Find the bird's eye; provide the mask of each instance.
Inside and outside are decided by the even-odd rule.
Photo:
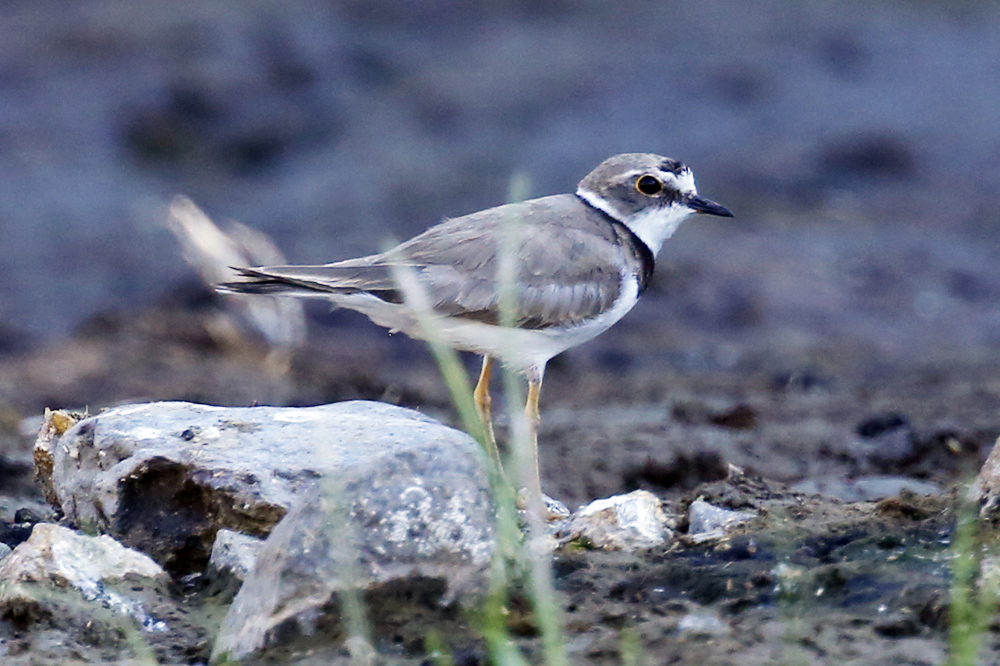
[[[654,176],[647,174],[637,179],[635,187],[642,194],[648,196],[653,196],[661,192],[663,188],[662,182]]]

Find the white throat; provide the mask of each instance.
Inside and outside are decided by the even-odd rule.
[[[621,220],[628,228],[648,246],[654,256],[658,253],[665,241],[671,237],[683,221],[694,212],[690,209],[680,204],[673,204],[666,208],[660,209],[652,209],[635,214],[629,219]]]
[[[655,257],[666,240],[671,237],[683,221],[689,217],[694,211],[680,204],[673,204],[665,208],[652,208],[635,214],[631,216],[624,216],[610,205],[608,201],[582,188],[578,188],[577,194],[589,204],[625,225],[647,246]]]

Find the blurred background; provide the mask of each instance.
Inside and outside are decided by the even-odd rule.
[[[737,218],[690,221],[661,252],[654,286],[632,315],[607,336],[566,355],[569,366],[620,369],[810,367],[835,353],[866,369],[946,358],[990,359],[1000,345],[1000,225],[1000,40],[1000,8],[993,2],[754,1],[642,2],[352,0],[63,2],[32,0],[0,4],[0,351],[9,358],[69,339],[112,333],[164,303],[201,308],[208,294],[194,295],[197,277],[164,225],[171,197],[186,193],[215,220],[235,219],[269,235],[292,263],[326,262],[379,250],[388,238],[405,239],[435,222],[507,201],[512,177],[527,176],[532,196],[569,191],[598,162],[615,153],[648,150],[691,164],[703,194],[733,209]],[[312,329],[340,331],[346,357],[380,363],[415,353],[416,346],[375,332],[358,315],[313,309]],[[36,400],[101,401],[99,388],[115,373],[94,371],[96,379],[70,396],[50,386]],[[46,368],[79,378],[88,357],[78,355]],[[7,378],[7,401],[19,402],[19,379]],[[168,318],[157,331],[182,329]]]
[[[915,503],[901,491],[944,496],[975,473],[1000,433],[1000,3],[993,0],[140,0],[0,0],[0,528],[53,516],[35,483],[32,447],[46,408],[99,410],[125,401],[184,400],[223,405],[305,405],[363,398],[404,405],[456,425],[451,399],[424,344],[379,329],[359,314],[308,306],[308,338],[297,347],[271,348],[246,323],[243,310],[210,292],[167,223],[171,200],[184,194],[224,228],[233,219],[269,237],[290,263],[323,263],[377,251],[441,220],[503,203],[526,181],[529,197],[569,191],[602,160],[621,152],[655,152],[691,165],[701,194],[732,209],[735,219],[691,218],[660,251],[652,284],[633,311],[607,333],[552,360],[546,374],[539,442],[544,491],[572,507],[639,487],[678,507],[738,465],[751,480],[705,493],[723,507],[748,508],[767,492],[778,522],[809,521],[802,545],[757,551],[756,537],[718,547],[726,572],[753,581],[767,607],[729,598],[719,616],[695,614],[701,592],[668,603],[662,589],[723,589],[722,578],[703,577],[700,550],[682,549],[668,563],[658,551],[640,567],[616,558],[581,570],[580,589],[599,606],[595,659],[610,659],[633,640],[726,645],[729,624],[743,664],[756,641],[774,642],[769,664],[799,649],[883,656],[873,637],[912,637],[906,663],[936,660],[948,605],[912,568],[919,559],[944,590],[940,505]],[[747,578],[736,560],[766,562],[775,552],[795,598],[814,581],[834,619],[815,630],[785,627],[784,573]],[[894,561],[904,546],[908,592],[839,556]],[[845,502],[894,498],[881,508],[846,506],[840,514],[787,491],[824,494]],[[858,603],[879,607],[877,623],[841,614]],[[707,642],[676,640],[680,612]],[[896,514],[914,530],[875,535]],[[503,400],[497,395],[498,440],[507,442]],[[586,561],[569,559],[558,576],[567,577]],[[270,322],[293,319],[273,309]]]

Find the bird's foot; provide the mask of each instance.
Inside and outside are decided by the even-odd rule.
[[[568,519],[571,514],[568,508],[560,501],[541,493],[542,517],[546,522],[555,522]],[[523,487],[518,493],[516,503],[518,509],[522,511],[526,511],[530,509],[532,503],[529,501],[528,490]]]

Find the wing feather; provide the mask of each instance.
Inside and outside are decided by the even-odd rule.
[[[248,270],[243,273],[253,281],[274,291],[283,283],[289,291],[301,289],[332,292],[368,292],[396,304],[401,298],[394,281],[393,268],[401,265],[412,266],[440,314],[498,324],[501,286],[497,276],[504,233],[517,235],[509,245],[515,249],[515,281],[516,321],[520,327],[540,328],[577,323],[611,309],[620,292],[624,270],[633,270],[639,260],[628,231],[571,195],[558,195],[500,207],[444,222],[385,253],[317,266],[279,266]]]

